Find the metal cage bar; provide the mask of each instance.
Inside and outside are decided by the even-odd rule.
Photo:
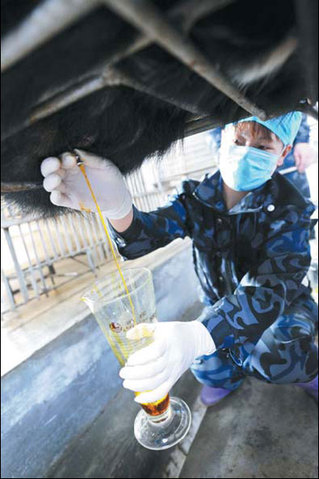
[[[18,228],[19,232],[23,245],[24,249],[28,262],[29,267],[28,269],[30,276],[30,280],[34,291],[37,297],[41,296],[40,295],[39,289],[37,284],[37,280],[35,276],[35,270],[31,260],[27,245],[25,239],[24,234],[23,234],[21,229],[21,225],[18,225]]]
[[[5,70],[59,33],[95,8],[100,3],[96,0],[46,0],[36,7],[27,18],[3,39],[1,51],[1,71]]]
[[[178,31],[188,31],[190,26],[204,16],[233,3],[236,0],[204,0],[199,3],[195,0],[186,0],[185,2],[179,3],[167,12],[167,18],[177,24],[178,30],[171,26],[160,12],[155,9],[149,1],[138,7],[138,16],[147,4],[149,11],[144,12],[153,22],[146,31],[142,24],[136,25],[148,35],[139,35],[131,44],[121,43],[105,62],[91,72],[91,78],[87,78],[46,100],[35,108],[29,118],[17,128],[9,132],[3,139],[16,133],[38,121],[53,114],[71,104],[107,86],[126,86],[150,95],[195,115],[203,115],[202,111],[186,102],[169,97],[115,69],[110,67],[115,64],[152,44],[154,40],[169,51],[190,68],[241,106],[247,111],[261,117],[265,117],[265,112],[259,108],[244,96],[236,86],[232,85],[228,79],[221,75],[190,41],[185,39]],[[113,0],[103,0],[103,3],[120,10],[126,9],[124,0],[117,2]],[[165,25],[165,33],[170,32],[173,37],[167,42],[160,41],[160,30]],[[153,38],[151,29],[157,26],[159,30]],[[136,9],[133,4],[137,2],[129,0],[128,4],[130,9]],[[197,66],[194,61],[188,58],[195,53]],[[58,3],[54,6],[58,9],[59,0],[47,0]],[[154,20],[154,10],[157,15]],[[85,0],[80,0],[81,4]]]
[[[197,115],[202,113],[199,109],[183,101],[180,101],[175,98],[168,97],[145,84],[132,78],[126,74],[118,70],[114,67],[106,67],[106,69],[98,76],[68,91],[64,92],[49,100],[35,109],[23,127],[26,127],[40,120],[53,114],[71,104],[76,102],[89,95],[108,86],[125,86],[149,95],[184,110]]]
[[[190,40],[186,38],[168,22],[163,14],[149,0],[103,0],[103,3],[127,21],[143,32],[153,40],[164,48],[177,58],[189,68],[194,71],[214,87],[231,99],[249,113],[265,120],[267,117],[266,113],[241,93],[239,89],[231,83],[229,79],[219,72],[214,67],[194,44]]]
[[[29,296],[25,280],[24,274],[20,266],[16,253],[14,246],[9,229],[10,228],[3,228],[4,233],[5,237],[10,253],[15,270],[17,274],[17,277],[24,302],[26,302],[29,300]]]

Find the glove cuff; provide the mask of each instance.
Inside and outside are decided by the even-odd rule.
[[[121,205],[118,207],[111,210],[107,210],[103,211],[103,212],[108,219],[112,220],[119,220],[123,218],[128,215],[132,208],[132,198],[130,192],[126,189],[124,197]]]
[[[216,350],[216,346],[209,332],[205,326],[199,321],[195,319],[192,323],[194,330],[194,335],[197,339],[197,345],[195,354],[195,358],[205,355],[209,355],[213,354]]]

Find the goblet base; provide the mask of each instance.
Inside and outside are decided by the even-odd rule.
[[[164,421],[160,422],[153,422],[149,415],[143,410],[139,411],[135,419],[134,426],[134,432],[136,440],[144,447],[153,450],[162,450],[167,449],[177,444],[185,437],[189,430],[191,423],[191,413],[189,408],[183,400],[175,397],[170,397],[170,413]]]

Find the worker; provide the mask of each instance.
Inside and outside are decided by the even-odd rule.
[[[134,400],[140,403],[153,402],[163,397],[189,367],[203,386],[201,397],[206,406],[215,404],[240,386],[247,376],[272,384],[296,384],[314,397],[318,398],[318,378],[317,347],[314,340],[317,329],[317,306],[311,295],[310,287],[302,283],[310,264],[309,236],[314,205],[276,171],[290,151],[301,122],[301,114],[296,111],[265,121],[251,117],[226,126],[222,136],[219,171],[207,175],[203,181],[188,180],[183,183],[180,191],[167,205],[149,213],[139,211],[132,203],[132,199],[119,170],[112,162],[80,150],[75,150],[84,162],[87,173],[104,214],[108,218],[113,237],[122,256],[128,259],[135,259],[166,245],[177,238],[192,237],[194,265],[202,290],[205,307],[200,317],[188,322],[157,322],[152,344],[132,354],[120,372],[124,387],[141,393]],[[66,152],[59,158],[46,158],[40,167],[44,178],[44,188],[51,193],[51,201],[56,205],[79,209],[81,204],[94,211],[95,207],[73,153]]]

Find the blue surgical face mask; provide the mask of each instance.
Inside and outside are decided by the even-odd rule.
[[[219,168],[223,181],[231,188],[236,191],[249,191],[257,188],[268,181],[276,168],[277,162],[280,155],[273,154],[253,147],[240,146],[233,144],[228,147],[225,152],[225,148],[221,153],[219,161]]]

